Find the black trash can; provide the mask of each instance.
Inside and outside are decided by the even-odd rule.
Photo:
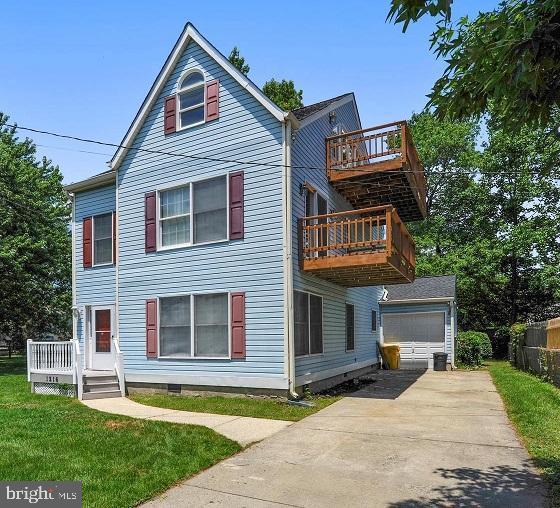
[[[435,352],[437,353],[433,353],[433,370],[436,371],[446,371],[447,360],[448,354],[443,352]]]

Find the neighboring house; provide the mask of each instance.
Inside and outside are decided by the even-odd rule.
[[[181,387],[294,394],[308,384],[317,387],[336,383],[378,366],[379,303],[385,283],[406,283],[414,279],[414,244],[402,221],[425,217],[425,177],[404,121],[363,130],[353,93],[289,112],[281,110],[188,23],[147,95],[106,172],[66,187],[73,200],[73,273],[74,335],[79,341],[87,370],[114,372],[117,352],[123,364],[118,380],[130,390],[150,388],[178,391]],[[97,393],[83,396],[112,396],[121,392],[96,386]]]
[[[454,348],[457,329],[456,276],[419,277],[412,284],[392,285],[386,286],[386,292],[381,301],[381,336],[383,344],[396,343],[400,344],[401,368],[433,368],[433,352],[448,352],[448,364],[454,365],[455,352]]]

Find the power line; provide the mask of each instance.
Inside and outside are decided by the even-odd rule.
[[[4,124],[8,127],[51,136],[59,138],[121,149],[133,150],[139,152],[198,160],[230,164],[272,167],[277,168],[285,168],[289,167],[296,169],[328,171],[328,168],[322,166],[300,165],[286,164],[266,162],[252,160],[228,159],[199,155],[195,155],[144,148],[130,146],[71,135],[58,133],[55,132],[12,124]],[[454,173],[466,175],[476,173],[476,170],[455,170],[453,171],[432,171],[432,174],[443,174],[445,175]],[[416,174],[417,171],[402,169],[396,169],[395,172]],[[350,170],[368,173],[372,171],[358,167],[354,167]],[[69,148],[68,150],[74,150]]]

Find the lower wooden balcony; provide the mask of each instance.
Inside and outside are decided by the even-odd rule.
[[[415,244],[405,225],[392,205],[388,205],[308,217],[299,219],[299,257],[301,270],[345,287],[358,287],[413,282],[415,275]]]
[[[426,216],[426,198],[427,186],[425,174],[412,139],[410,130],[405,121],[401,121],[351,132],[342,133],[326,138],[326,158],[328,178],[333,187],[348,200],[355,209],[391,203],[397,209],[401,218],[405,221],[420,220]]]

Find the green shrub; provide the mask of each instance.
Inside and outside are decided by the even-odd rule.
[[[461,364],[469,366],[478,366],[482,364],[483,359],[487,359],[492,357],[492,346],[488,335],[483,332],[467,331],[465,332],[459,332],[457,339],[456,352],[457,361]]]

